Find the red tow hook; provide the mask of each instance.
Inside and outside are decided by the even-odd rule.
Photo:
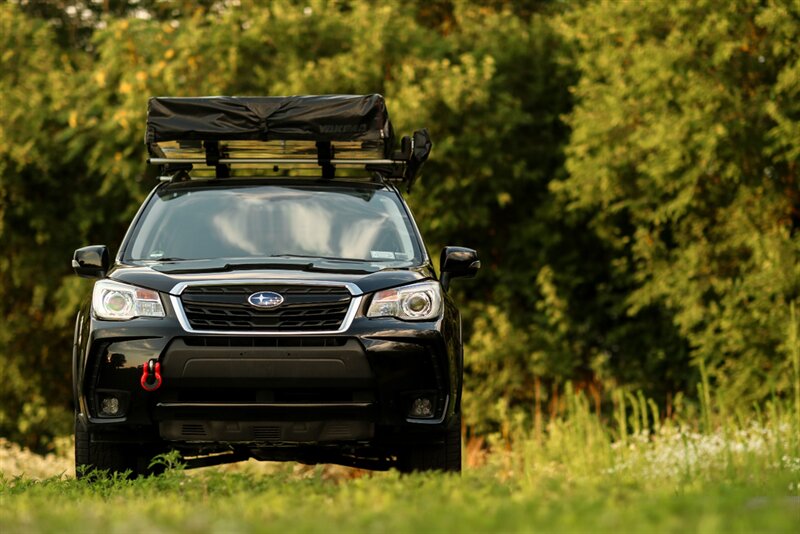
[[[143,367],[143,373],[140,380],[140,383],[143,389],[147,391],[156,391],[162,384],[162,378],[160,373],[161,365],[156,359],[150,359]]]

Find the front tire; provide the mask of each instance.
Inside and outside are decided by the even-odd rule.
[[[398,458],[398,469],[403,473],[433,471],[438,471],[460,473],[462,461],[461,438],[461,418],[459,414],[443,434],[440,439],[433,442],[409,445]]]
[[[76,478],[84,478],[96,471],[104,471],[111,475],[128,471],[131,478],[154,473],[154,470],[147,468],[152,455],[142,454],[142,448],[133,444],[123,443],[110,443],[94,441],[93,434],[80,419],[76,413],[75,422],[75,472]]]

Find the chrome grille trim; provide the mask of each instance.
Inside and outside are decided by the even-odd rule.
[[[170,292],[169,298],[180,325],[185,332],[195,334],[216,334],[228,336],[247,336],[258,335],[281,336],[316,335],[329,335],[345,333],[350,327],[363,299],[363,292],[355,284],[347,282],[278,279],[273,279],[209,280],[200,280],[176,284]],[[191,326],[183,306],[180,296],[185,288],[191,286],[238,285],[249,285],[247,284],[272,285],[300,285],[346,287],[352,296],[347,312],[338,330],[293,330],[289,331],[271,330],[218,330],[196,329]]]
[[[180,296],[185,288],[191,286],[241,285],[256,284],[299,285],[319,286],[346,287],[353,297],[363,295],[363,291],[355,284],[350,282],[311,280],[274,278],[264,279],[245,278],[239,279],[234,278],[225,280],[195,280],[177,283],[168,293],[172,296]]]

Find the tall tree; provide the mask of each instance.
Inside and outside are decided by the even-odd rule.
[[[592,227],[615,252],[615,277],[625,288],[617,300],[621,313],[634,317],[654,308],[663,310],[689,343],[693,361],[740,399],[762,399],[771,389],[784,390],[791,379],[787,350],[790,303],[800,300],[800,191],[798,187],[798,164],[800,153],[800,23],[800,3],[794,0],[741,0],[725,3],[705,0],[670,2],[601,2],[588,4],[562,19],[562,33],[575,43],[581,78],[575,88],[576,107],[567,122],[574,128],[567,159],[568,178],[553,184],[553,190],[569,199],[572,212],[592,213]]]

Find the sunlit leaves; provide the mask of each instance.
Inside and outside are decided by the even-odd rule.
[[[629,278],[632,290],[627,299],[628,313],[634,315],[646,307],[658,306],[675,313],[675,323],[692,346],[695,358],[706,360],[714,377],[752,399],[787,386],[786,357],[781,350],[790,302],[800,295],[800,240],[796,214],[800,207],[796,167],[798,151],[797,84],[799,54],[796,2],[743,1],[724,5],[712,1],[690,2],[591,3],[563,18],[562,32],[578,46],[581,78],[574,91],[579,104],[567,121],[574,127],[566,164],[570,177],[551,186],[569,199],[572,209],[592,213],[595,230],[624,257],[630,256],[634,264],[623,263],[619,275]]]

